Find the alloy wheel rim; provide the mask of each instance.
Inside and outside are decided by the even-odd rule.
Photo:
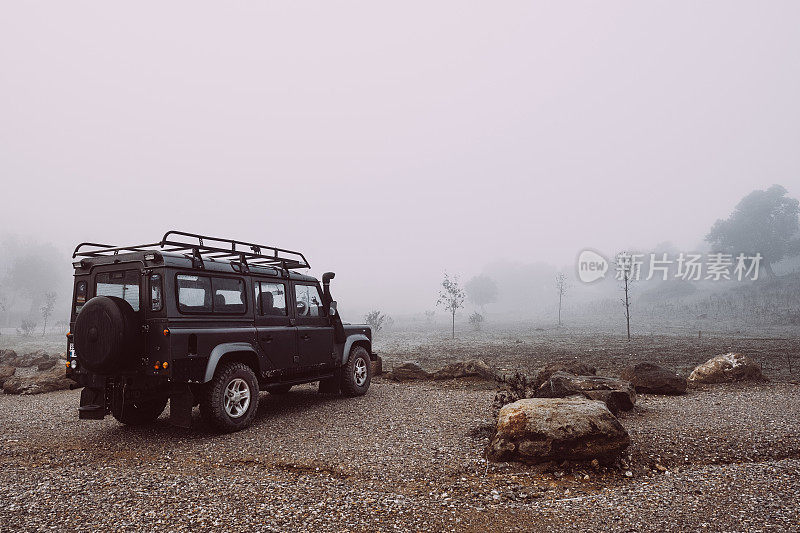
[[[363,358],[358,358],[355,362],[354,374],[354,378],[356,385],[361,386],[365,385],[367,378],[367,367],[366,363]]]
[[[250,388],[246,381],[240,378],[235,378],[229,382],[225,389],[224,400],[224,407],[228,415],[232,418],[236,418],[240,417],[246,413],[249,407],[251,399]]]

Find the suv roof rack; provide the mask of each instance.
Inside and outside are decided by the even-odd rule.
[[[310,265],[302,253],[271,246],[196,234],[174,230],[166,232],[160,242],[140,245],[118,247],[88,242],[78,244],[73,253],[73,257],[95,257],[117,255],[121,252],[145,252],[158,248],[166,252],[190,252],[194,260],[202,263],[204,253],[206,258],[241,262],[245,266],[260,266],[281,267],[285,269],[310,268]]]

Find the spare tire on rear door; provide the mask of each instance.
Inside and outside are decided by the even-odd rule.
[[[141,352],[142,342],[141,325],[136,313],[128,302],[120,298],[111,296],[97,296],[88,301],[77,316],[73,333],[78,364],[93,372],[100,373],[114,373],[130,369],[136,362]]]

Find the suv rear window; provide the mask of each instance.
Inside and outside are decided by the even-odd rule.
[[[95,283],[95,296],[112,296],[122,298],[130,304],[135,311],[139,311],[139,272],[132,270],[125,271],[105,272],[96,274]]]
[[[179,311],[187,313],[215,313],[240,314],[246,312],[246,305],[244,293],[244,281],[238,278],[212,278],[204,276],[185,274],[177,274],[178,305]]]

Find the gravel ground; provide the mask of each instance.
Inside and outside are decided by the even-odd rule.
[[[563,530],[662,531],[667,530],[768,531],[798,530],[800,522],[800,385],[789,383],[715,386],[680,397],[641,396],[636,409],[622,419],[634,442],[623,464],[594,468],[588,465],[487,465],[482,456],[488,437],[480,428],[485,425],[494,390],[475,382],[399,384],[376,380],[367,396],[353,399],[320,395],[311,386],[298,387],[283,398],[264,395],[253,427],[233,435],[213,435],[199,420],[191,431],[170,427],[164,417],[148,429],[123,427],[110,417],[103,421],[77,421],[78,390],[24,397],[0,395],[0,501],[0,530],[139,530],[159,527],[180,530],[233,528],[263,530],[310,528],[317,530]]]

